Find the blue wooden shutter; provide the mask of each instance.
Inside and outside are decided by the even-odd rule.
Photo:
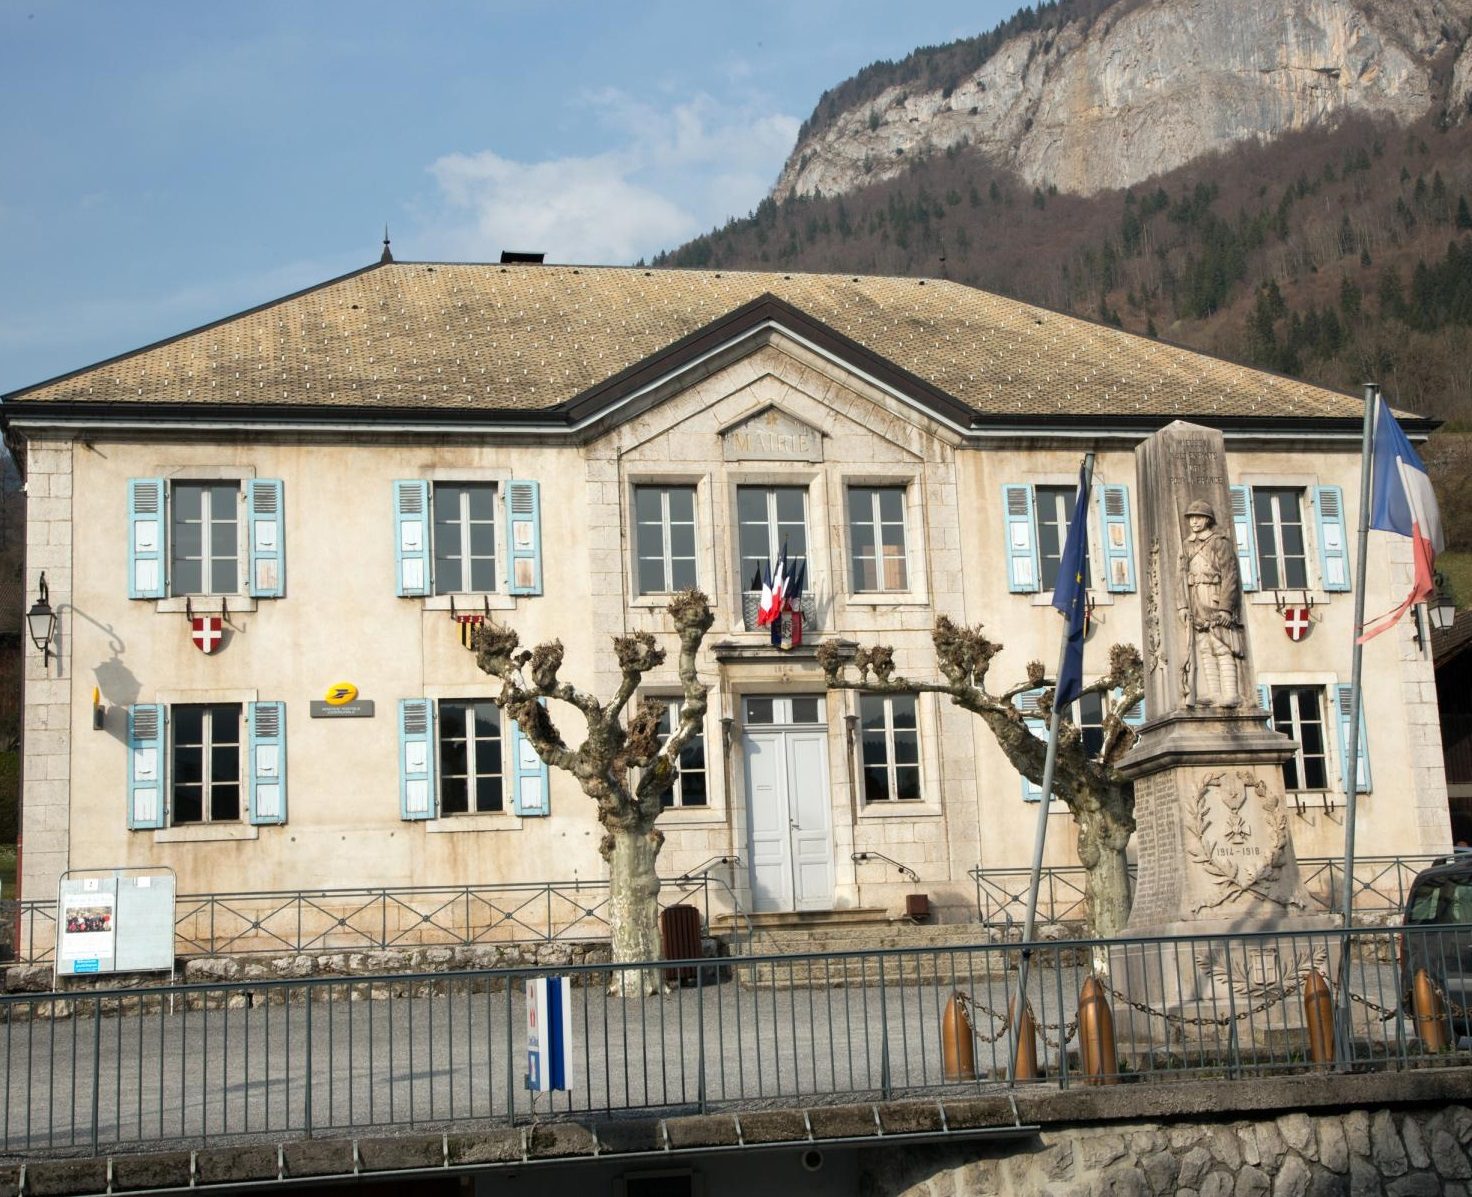
[[[162,704],[136,704],[128,708],[128,828],[133,829],[157,829],[165,826],[166,763],[165,744],[166,709]]]
[[[165,597],[167,592],[165,517],[165,481],[161,478],[136,478],[128,481],[129,535],[128,574],[129,598],[157,599]]]
[[[1023,714],[1025,723],[1029,731],[1036,737],[1045,741],[1048,735],[1046,722],[1038,712],[1038,703],[1045,689],[1040,687],[1017,695],[1014,701]],[[1040,802],[1042,793],[1041,786],[1034,783],[1024,775],[1020,775],[1022,798],[1028,802]]]
[[[1136,585],[1128,487],[1121,485],[1104,485],[1099,490],[1100,527],[1102,536],[1107,590],[1112,593],[1129,593],[1135,591]]]
[[[246,495],[249,531],[248,594],[258,598],[276,598],[284,596],[284,522],[282,481],[273,479],[253,479],[246,482]]]
[[[1271,689],[1269,685],[1260,683],[1257,687],[1260,706],[1267,712],[1266,725],[1270,730],[1275,730],[1273,713]]]
[[[1005,524],[1004,530],[1009,574],[1009,590],[1014,593],[1033,593],[1039,590],[1039,567],[1035,532],[1033,491],[1030,485],[1003,485]]]
[[[1137,728],[1143,725],[1146,720],[1146,702],[1143,696],[1130,710],[1121,716],[1122,721],[1129,726]],[[1116,688],[1113,695],[1117,702],[1122,696],[1122,692]]]
[[[249,703],[248,717],[249,823],[256,825],[272,825],[286,823],[286,748],[285,703],[278,701]]]
[[[548,767],[538,756],[531,742],[522,732],[516,721],[508,716],[506,720],[510,727],[513,769],[513,811],[518,816],[537,817],[550,815]]]
[[[1334,687],[1340,739],[1341,783],[1343,775],[1342,766],[1348,755],[1350,736],[1351,685],[1339,684]],[[1356,793],[1368,793],[1371,789],[1371,780],[1363,694],[1358,715],[1359,731],[1356,767]]]
[[[513,480],[508,483],[506,492],[508,580],[508,593],[515,595],[539,595],[543,593],[539,493],[539,482]]]
[[[1257,561],[1253,517],[1251,487],[1244,485],[1238,485],[1230,487],[1233,526],[1239,563],[1242,591],[1256,591],[1258,587]]]
[[[399,704],[399,743],[401,818],[405,820],[425,820],[433,818],[436,812],[435,785],[434,703],[424,699],[402,699]]]
[[[395,526],[397,565],[397,594],[401,596],[425,596],[431,594],[430,555],[429,482],[421,480],[402,480],[394,482]]]
[[[1316,488],[1315,502],[1322,588],[1330,593],[1350,591],[1349,560],[1344,517],[1342,488],[1336,486],[1321,486]]]

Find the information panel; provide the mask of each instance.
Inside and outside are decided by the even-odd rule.
[[[141,971],[172,971],[174,963],[175,905],[175,877],[171,871],[116,870],[93,876],[65,875],[59,883],[56,968],[58,977]]]

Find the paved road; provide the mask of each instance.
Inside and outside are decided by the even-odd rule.
[[[520,984],[508,988],[477,974],[415,982],[386,980],[316,986],[310,1003],[296,986],[245,990],[195,991],[173,1002],[132,998],[124,1009],[82,997],[50,1018],[51,999],[5,1000],[0,1046],[4,1090],[0,1142],[7,1153],[179,1142],[193,1145],[238,1136],[294,1137],[392,1127],[458,1125],[477,1120],[573,1112],[672,1111],[848,1100],[933,1089],[944,1084],[940,1035],[946,1002],[956,989],[969,996],[975,1014],[978,1085],[996,1084],[1009,1051],[998,1013],[1007,1007],[1010,981],[971,969],[972,957],[961,952],[905,976],[880,975],[877,959],[788,963],[737,983],[729,978],[640,1000],[613,999],[596,986],[572,990],[575,1061],[571,1092],[532,1098],[524,1087],[526,1006]],[[1289,1028],[1299,1003],[1293,997],[1241,1026],[1238,1036],[1213,1023],[1192,1034],[1198,1042],[1175,1062],[1217,1075],[1232,1056],[1287,1061],[1303,1037]],[[1044,1069],[1056,1076],[1058,1027],[1073,1023],[1080,972],[1038,968],[1028,989],[1042,1029]],[[1354,988],[1383,1005],[1395,984],[1390,969],[1363,967]],[[1386,1025],[1360,1004],[1359,1031],[1383,1037]],[[1130,1011],[1116,1005],[1121,1039],[1129,1036]]]

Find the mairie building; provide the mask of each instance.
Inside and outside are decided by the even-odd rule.
[[[930,632],[938,616],[978,624],[1004,645],[988,679],[997,692],[1025,680],[1029,661],[1056,662],[1062,621],[1049,604],[1083,453],[1097,453],[1090,519],[1090,621],[1085,674],[1104,671],[1112,643],[1145,641],[1135,445],[1175,418],[1224,430],[1236,540],[1261,704],[1299,749],[1284,767],[1298,855],[1342,854],[1362,400],[937,279],[386,261],[6,397],[0,412],[27,491],[26,603],[46,584],[59,623],[47,655],[27,645],[24,707],[22,896],[50,899],[64,871],[166,865],[184,894],[604,879],[595,808],[570,777],[547,769],[491,700],[496,689],[464,644],[477,619],[512,626],[526,645],[557,638],[567,649],[563,677],[606,697],[617,687],[613,636],[648,630],[673,651],[668,596],[692,584],[710,595],[716,620],[701,653],[710,711],[663,813],[662,875],[674,877],[725,856],[736,901],[752,911],[901,910],[920,891],[946,921],[976,918],[974,871],[1028,866],[1039,799],[976,718],[942,700],[825,691],[812,651],[821,639],[892,644],[900,673],[935,678]],[[1357,831],[1361,854],[1418,855],[1450,848],[1432,660],[1410,619],[1366,647]],[[805,571],[800,642],[777,644],[756,619],[762,572],[783,554]],[[1376,533],[1369,555],[1367,611],[1386,611],[1409,587],[1409,549]],[[1074,826],[1055,803],[1047,860],[1074,862]],[[644,693],[679,710],[672,652]],[[1097,703],[1073,711],[1086,739],[1098,729]],[[561,708],[553,712],[574,744],[582,721]]]

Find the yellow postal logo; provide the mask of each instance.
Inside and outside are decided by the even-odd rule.
[[[340,706],[353,702],[358,696],[358,690],[356,686],[350,683],[344,682],[332,685],[326,691],[325,700],[328,705],[335,706]]]

